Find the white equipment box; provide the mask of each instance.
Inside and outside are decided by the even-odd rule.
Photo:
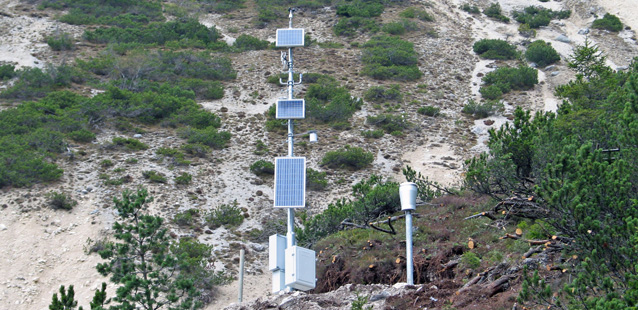
[[[316,272],[315,251],[297,246],[293,246],[285,250],[286,261],[285,274],[285,285],[298,290],[305,291],[315,288],[316,282]]]

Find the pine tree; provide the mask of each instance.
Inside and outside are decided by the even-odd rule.
[[[77,301],[74,298],[74,290],[73,285],[69,285],[68,291],[65,291],[64,285],[62,285],[59,290],[60,296],[60,300],[55,292],[52,297],[52,302],[49,307],[49,310],[74,310],[77,305]],[[79,309],[82,310],[82,307]]]
[[[196,309],[201,307],[201,303],[195,300],[197,293],[193,280],[187,277],[180,276],[178,260],[170,251],[169,237],[161,217],[145,214],[145,205],[152,200],[145,189],[140,189],[135,193],[126,190],[122,195],[122,199],[114,198],[115,206],[120,220],[113,224],[114,236],[118,241],[108,244],[105,250],[99,252],[102,258],[109,259],[106,263],[98,264],[97,269],[103,275],[110,275],[113,283],[122,284],[116,291],[116,295],[113,299],[118,305],[111,308],[124,310],[143,309],[147,310],[166,309]]]

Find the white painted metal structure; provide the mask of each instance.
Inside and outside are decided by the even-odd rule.
[[[416,209],[416,199],[418,190],[416,184],[411,182],[406,182],[401,184],[399,189],[400,193],[401,208],[406,213],[406,250],[407,284],[414,285],[413,274],[413,261],[412,220],[412,216],[411,212]]]

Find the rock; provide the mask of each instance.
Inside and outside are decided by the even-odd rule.
[[[550,65],[546,67],[545,66],[544,71],[549,71],[554,69],[555,68],[557,67],[554,65]]]
[[[254,243],[250,246],[256,251],[259,252],[263,252],[265,250],[265,246],[260,244]]]
[[[369,302],[372,302],[385,299],[389,297],[390,295],[390,293],[386,291],[382,291],[381,293],[374,295],[370,297]]]
[[[560,35],[554,39],[560,42],[567,43],[571,43],[571,41],[567,36],[563,35]]]
[[[93,188],[94,187],[89,186],[85,189],[87,190],[85,191],[92,192]]]
[[[618,68],[617,66],[617,71],[624,71],[629,69],[629,67],[627,66],[619,66]]]
[[[559,75],[560,72],[558,71],[554,71],[553,72],[552,71],[550,75],[552,76],[556,76]]]
[[[7,229],[7,228],[4,224],[0,224],[0,231],[8,230]]]
[[[590,30],[587,28],[583,28],[584,29],[580,29],[578,32],[578,34],[582,35],[586,35],[590,33]]]
[[[136,138],[140,138],[143,136],[140,134],[136,134],[132,137]]]

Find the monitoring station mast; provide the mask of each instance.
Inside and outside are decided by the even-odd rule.
[[[315,251],[295,245],[294,218],[295,208],[305,208],[306,162],[306,157],[294,157],[294,119],[305,119],[305,99],[294,99],[293,90],[294,86],[302,83],[302,74],[299,75],[299,82],[294,82],[293,47],[304,47],[304,28],[292,28],[292,23],[294,8],[289,8],[289,28],[277,29],[276,36],[276,47],[288,48],[288,53],[281,52],[281,61],[288,74],[287,83],[280,80],[281,84],[288,86],[287,98],[278,99],[276,103],[276,119],[288,119],[288,153],[286,157],[276,157],[275,162],[274,207],[287,209],[287,236],[277,235],[269,236],[269,268],[272,272],[272,292],[299,290],[306,291],[314,288],[316,283],[316,272]],[[311,132],[311,142],[316,141],[316,134]]]

